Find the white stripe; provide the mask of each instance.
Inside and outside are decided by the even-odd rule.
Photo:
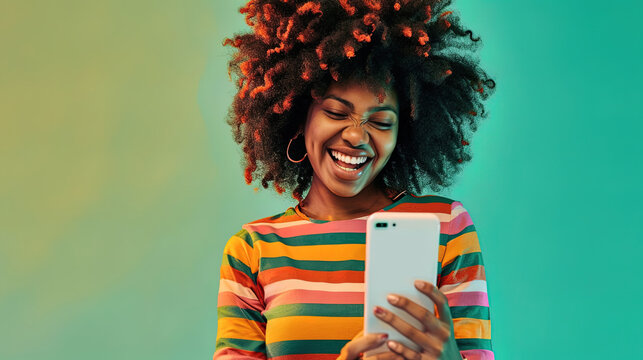
[[[432,214],[436,215],[441,223],[447,223],[451,220],[451,216],[450,214],[438,213],[434,213]]]
[[[439,288],[442,293],[446,294],[464,292],[487,292],[487,284],[485,280],[472,280],[474,281],[465,282],[457,284],[449,285],[444,285]]]
[[[453,218],[455,218],[462,213],[463,213],[467,212],[465,208],[461,205],[457,205],[456,207],[452,209],[452,214]]]
[[[278,229],[301,225],[307,225],[311,223],[305,220],[299,220],[297,221],[293,221],[278,223],[274,223],[268,222],[258,223],[246,224],[242,227],[245,228],[250,228],[250,229],[254,226],[267,226]]]
[[[221,279],[219,286],[219,292],[231,292],[238,296],[239,296],[255,300],[258,300],[256,294],[250,289],[238,283],[231,280],[225,279]]]
[[[308,290],[334,292],[364,292],[364,283],[336,283],[316,282],[312,282],[301,280],[293,279],[291,280],[285,280],[276,282],[265,286],[264,291],[266,298],[286,291],[295,289],[298,290]]]

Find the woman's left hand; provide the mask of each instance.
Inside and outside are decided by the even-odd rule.
[[[422,306],[402,296],[392,294],[387,297],[390,304],[405,311],[422,323],[424,329],[418,329],[384,308],[378,307],[374,310],[376,316],[396,329],[403,335],[420,347],[421,352],[415,351],[398,342],[392,341],[387,342],[388,347],[394,352],[409,360],[427,360],[431,359],[450,360],[462,360],[461,356],[454,337],[452,317],[446,296],[431,283],[417,280],[414,284],[416,288],[431,299],[436,306],[439,319],[433,313]]]

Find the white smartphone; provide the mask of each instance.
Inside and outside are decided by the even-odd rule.
[[[378,212],[371,215],[367,221],[366,240],[364,333],[387,333],[390,340],[397,341],[414,350],[420,350],[417,346],[386,323],[377,318],[373,312],[375,306],[379,306],[391,311],[418,329],[422,329],[421,323],[404,311],[388,304],[387,295],[393,293],[404,296],[433,312],[435,304],[427,297],[414,287],[414,280],[423,280],[436,284],[440,229],[440,221],[436,215],[428,213]],[[369,351],[364,355],[369,356],[389,350],[385,343],[379,348]]]

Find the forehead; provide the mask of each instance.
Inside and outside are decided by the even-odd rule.
[[[397,96],[393,89],[370,85],[364,82],[356,81],[344,81],[342,82],[335,82],[328,87],[324,96],[325,97],[332,95],[349,101],[353,103],[357,106],[360,104],[379,105],[390,105],[397,108]],[[380,100],[380,95],[382,96]]]

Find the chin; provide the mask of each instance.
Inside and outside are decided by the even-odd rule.
[[[348,185],[349,186],[344,186],[340,185],[338,186],[336,185],[328,188],[335,195],[340,197],[349,198],[356,196],[363,191],[366,186],[361,186],[357,187]]]

